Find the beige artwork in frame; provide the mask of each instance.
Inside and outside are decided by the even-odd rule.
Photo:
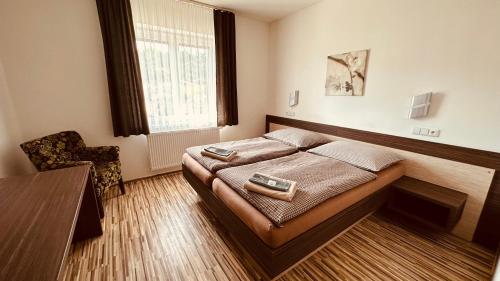
[[[364,96],[364,88],[367,62],[369,50],[360,50],[336,55],[328,56],[327,61],[327,71],[325,89],[326,96]]]

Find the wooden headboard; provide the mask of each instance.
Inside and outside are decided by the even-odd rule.
[[[490,248],[496,249],[500,241],[500,228],[496,225],[500,214],[500,153],[443,144],[378,133],[282,117],[266,115],[266,132],[285,127],[294,127],[322,133],[334,139],[348,139],[385,147],[395,150],[407,158],[404,162],[407,170],[406,175],[467,193],[469,197],[461,220],[453,230],[454,234],[468,240],[472,240]]]

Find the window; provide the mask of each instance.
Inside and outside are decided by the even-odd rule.
[[[217,127],[215,71],[215,46],[213,26],[213,15],[210,9],[169,0],[156,1],[140,0],[132,0],[132,6],[138,51],[149,123],[151,133],[211,127]],[[165,8],[151,7],[160,3],[167,3],[173,7],[173,11]],[[165,19],[161,19],[160,11],[176,13],[175,17],[164,15]],[[148,11],[155,11],[154,15],[148,15]]]

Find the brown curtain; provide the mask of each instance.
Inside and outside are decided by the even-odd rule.
[[[214,10],[215,41],[216,57],[216,76],[217,110],[217,120],[218,126],[233,125],[238,125],[237,93],[236,74],[236,55],[235,32],[235,17],[233,13],[219,10]]]
[[[107,72],[109,93],[113,125],[114,135],[126,137],[132,135],[149,134],[149,130],[138,57],[135,40],[135,36],[131,9],[129,0],[96,0],[100,22],[105,54]]]

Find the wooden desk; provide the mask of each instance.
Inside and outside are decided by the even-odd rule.
[[[62,278],[64,267],[65,258],[73,240],[77,241],[96,236],[103,235],[95,193],[89,173],[89,165],[70,168],[39,173],[25,176],[0,179],[0,280],[57,280]]]

